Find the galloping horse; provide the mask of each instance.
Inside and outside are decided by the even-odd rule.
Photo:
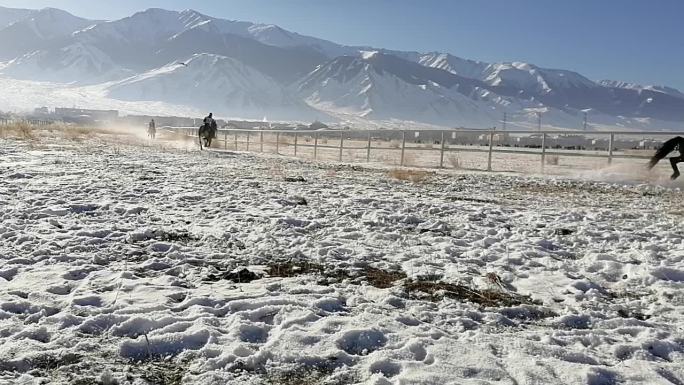
[[[657,151],[651,159],[649,163],[649,169],[652,169],[660,160],[664,158],[670,153],[676,150],[678,150],[681,156],[670,158],[670,162],[674,172],[671,177],[672,181],[676,179],[681,175],[676,163],[684,162],[684,138],[678,136],[665,142],[661,148],[657,150]]]
[[[207,122],[200,127],[198,133],[200,148],[201,151],[203,148],[203,139],[204,141],[204,147],[208,148],[211,147],[212,139],[216,138],[217,130],[217,126],[214,120],[212,123]]]

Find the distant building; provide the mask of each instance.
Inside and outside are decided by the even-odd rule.
[[[34,115],[41,116],[45,116],[50,115],[50,112],[48,107],[41,107],[39,108],[35,108],[34,111]]]

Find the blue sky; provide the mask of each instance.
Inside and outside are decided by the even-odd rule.
[[[684,1],[678,0],[195,0],[96,0],[0,0],[2,6],[32,8],[52,7],[61,8],[83,17],[109,19],[124,17],[138,10],[153,7],[180,10],[190,8],[218,17],[276,24],[293,31],[351,45],[368,45],[392,49],[449,52],[460,57],[488,61],[524,61],[547,67],[575,70],[594,80],[607,78],[649,84],[662,84],[684,89]]]

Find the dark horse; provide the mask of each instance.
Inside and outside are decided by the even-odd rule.
[[[672,181],[681,175],[677,166],[677,163],[684,162],[684,138],[677,136],[677,137],[670,139],[664,143],[662,147],[659,149],[657,151],[651,159],[649,163],[649,169],[652,169],[660,160],[664,158],[670,153],[676,150],[678,150],[681,156],[670,158],[670,162],[674,172],[671,177]]]
[[[198,133],[200,149],[203,149],[203,140],[204,142],[204,147],[208,148],[211,147],[212,139],[216,138],[217,130],[217,126],[215,122],[210,122],[212,123],[207,122],[200,127]]]

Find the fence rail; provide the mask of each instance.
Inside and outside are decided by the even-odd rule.
[[[343,162],[345,150],[356,151],[365,151],[365,161],[370,162],[372,155],[380,151],[400,153],[399,166],[406,166],[406,152],[431,152],[438,155],[438,168],[444,168],[445,156],[452,153],[476,153],[487,154],[487,171],[492,171],[492,159],[498,154],[510,154],[539,156],[543,171],[548,157],[561,157],[605,158],[609,165],[614,159],[649,159],[653,153],[636,153],[631,150],[643,150],[655,148],[663,141],[673,136],[684,136],[683,131],[590,131],[485,130],[471,129],[431,130],[275,130],[219,129],[217,139],[224,149],[238,150],[241,145],[245,151],[265,152],[264,146],[275,147],[275,153],[280,154],[284,148],[292,148],[294,156],[301,156],[303,149],[313,149],[313,159],[319,159],[320,150],[336,150],[336,160]],[[197,137],[197,127],[161,127],[165,129]],[[584,141],[584,145],[564,146],[558,143],[564,140],[568,142],[573,140]],[[634,143],[647,141],[651,147],[635,148]],[[618,137],[637,137],[641,139],[628,141],[623,139],[618,143]],[[595,144],[594,149],[588,149],[585,145],[591,141]],[[519,139],[523,139],[524,144],[514,144]],[[328,141],[336,141],[331,146]]]
[[[37,126],[45,126],[49,125],[54,124],[54,121],[48,120],[25,119],[10,119],[0,118],[0,125],[5,126],[17,124],[27,124]]]

